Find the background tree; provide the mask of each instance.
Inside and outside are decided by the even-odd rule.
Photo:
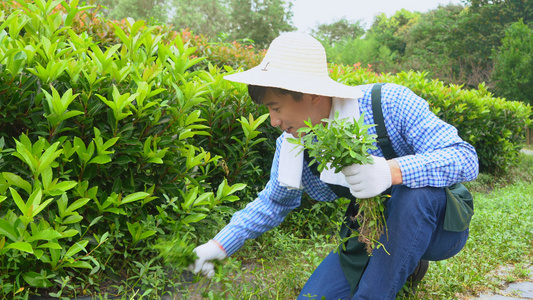
[[[492,76],[495,86],[496,93],[510,100],[515,100],[524,102],[533,105],[533,30],[526,25],[521,20],[510,26],[506,33],[498,52],[495,55],[495,68]]]
[[[492,53],[500,46],[506,30],[511,24],[522,18],[526,24],[533,16],[533,0],[468,0],[465,7],[454,5],[449,5],[429,12],[409,31],[410,39],[408,45],[412,52],[405,57],[406,67],[411,63],[423,62],[420,67],[433,71],[433,76],[440,78],[449,83],[465,84],[470,87],[476,87],[483,82],[488,83],[489,88],[494,87],[490,79],[494,63],[492,59]]]
[[[385,14],[381,14],[376,17],[372,26],[366,33],[360,22],[351,23],[345,19],[340,20],[331,24],[322,24],[317,27],[317,30],[313,30],[313,35],[322,42],[328,55],[328,59],[332,62],[347,64],[351,64],[360,63],[365,66],[371,65],[374,70],[378,72],[395,72],[399,71],[398,66],[399,58],[403,55],[406,45],[404,40],[403,33],[415,23],[419,16],[419,13],[412,13],[406,10],[400,10],[389,19]]]
[[[404,34],[404,38],[406,45],[401,68],[422,71],[428,71],[433,76],[441,79],[447,82],[452,82],[456,79],[454,75],[459,64],[457,59],[461,58],[463,54],[461,49],[457,44],[457,37],[461,35],[463,29],[459,25],[459,20],[464,8],[460,5],[447,5],[420,15],[420,18]]]
[[[331,62],[346,64],[352,64],[355,62],[366,62],[371,61],[372,58],[367,55],[371,53],[370,44],[361,39],[365,32],[365,30],[361,24],[361,21],[353,22],[343,18],[332,23],[327,23],[319,24],[316,28],[312,30],[311,35],[318,39],[324,45],[328,59]]]
[[[490,78],[490,73],[492,72],[493,64],[491,57],[493,50],[497,49],[501,44],[501,40],[504,36],[505,29],[510,23],[518,20],[511,21],[505,18],[506,13],[502,8],[506,6],[504,2],[496,1],[495,4],[490,4],[479,7],[471,6],[465,13],[460,15],[457,34],[455,36],[455,46],[457,49],[456,64],[458,67],[455,71],[457,77],[456,81],[462,81],[473,87],[482,82],[487,82]]]
[[[98,0],[97,3],[108,8],[104,12],[109,19],[119,20],[130,17],[136,20],[143,20],[161,23],[167,22],[168,2],[165,0]]]
[[[500,12],[501,10],[502,21],[503,23],[515,22],[521,19],[526,24],[532,21],[533,15],[533,1],[529,0],[467,0],[467,2],[473,11],[484,9],[488,7],[497,7]]]
[[[312,35],[321,41],[327,42],[332,46],[337,43],[345,41],[359,38],[365,34],[365,30],[361,24],[361,19],[353,23],[345,18],[342,18],[330,24],[325,23],[323,24],[319,24],[316,29],[312,29]]]
[[[98,0],[98,4],[108,7],[105,15],[111,19],[120,20],[127,17],[131,17],[135,19],[151,20],[156,22],[172,24],[179,30],[188,29],[198,35],[203,35],[213,38],[218,36],[222,41],[228,41],[250,39],[254,41],[257,48],[266,48],[273,39],[281,33],[295,30],[291,20],[293,15],[291,1],[277,0],[142,0]]]
[[[255,43],[256,47],[261,48],[266,48],[274,38],[276,38],[280,33],[285,32],[292,31],[296,29],[292,24],[292,4],[290,1],[276,0],[230,0],[230,36],[234,39],[252,39]]]
[[[171,11],[169,19],[169,23],[173,24],[178,30],[189,29],[196,34],[200,34],[212,37],[217,37],[220,33],[228,30],[230,23],[229,13],[230,15],[229,0],[171,0],[170,5]]]
[[[381,42],[379,43],[385,46],[393,52],[397,52],[399,55],[403,55],[405,51],[406,45],[404,34],[411,26],[417,22],[421,14],[417,12],[411,12],[403,9],[398,11],[392,16],[389,18],[383,13],[376,16],[372,25],[367,34],[368,38],[373,38]]]

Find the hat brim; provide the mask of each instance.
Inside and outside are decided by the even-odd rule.
[[[261,70],[263,69],[259,66],[249,70],[224,76],[226,80],[252,85],[281,88],[306,94],[310,94],[342,98],[351,98],[355,99],[363,97],[363,93],[358,87],[345,85],[334,80],[327,76],[315,76],[303,75],[297,72],[292,72],[285,70],[280,71],[272,69],[267,71]]]

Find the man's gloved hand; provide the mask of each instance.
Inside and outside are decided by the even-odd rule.
[[[193,250],[198,257],[194,263],[188,267],[189,270],[196,274],[200,272],[208,278],[212,278],[215,273],[214,269],[214,265],[211,261],[216,259],[221,260],[227,257],[227,254],[219,244],[219,243],[213,240],[211,240],[204,244],[197,247]]]
[[[392,186],[392,181],[390,168],[385,158],[381,157],[373,156],[374,164],[367,164],[363,165],[355,164],[345,167],[341,171],[345,176],[346,180],[350,185],[350,191],[353,196],[360,199],[371,198],[380,194]]]

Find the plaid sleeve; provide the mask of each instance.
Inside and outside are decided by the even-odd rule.
[[[270,180],[254,201],[249,203],[244,209],[235,213],[229,223],[213,238],[222,245],[228,256],[234,253],[241,248],[246,240],[255,238],[280,224],[285,218],[289,212],[299,206],[302,194],[301,190],[288,189],[279,185],[278,179],[278,170],[279,152],[281,145],[281,140],[279,137],[276,144],[276,153],[272,164]]]
[[[300,205],[301,197],[304,190],[312,198],[318,201],[333,201],[338,198],[329,188],[324,182],[320,181],[319,177],[312,174],[308,166],[304,163],[302,178],[303,190],[288,189],[279,185],[278,176],[279,151],[281,147],[281,140],[279,137],[276,144],[276,151],[272,165],[270,179],[263,191],[259,193],[257,198],[246,206],[243,210],[236,212],[233,216],[229,224],[222,229],[214,238],[225,249],[228,256],[234,253],[241,248],[246,240],[255,238],[259,236],[263,233],[277,226],[284,220],[288,213]]]
[[[402,173],[404,185],[414,188],[427,186],[444,187],[459,182],[470,181],[476,178],[478,174],[478,159],[475,149],[459,137],[456,128],[440,119],[430,111],[428,103],[409,89],[400,85],[388,84],[383,87],[382,96],[383,111],[389,135],[394,148],[399,156],[396,160],[400,166]]]

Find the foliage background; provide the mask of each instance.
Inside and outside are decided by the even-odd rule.
[[[292,16],[291,8],[293,4],[289,1],[275,0],[219,0],[215,1],[209,0],[172,0],[168,1],[162,0],[143,1],[135,0],[103,0],[95,2],[108,7],[104,12],[109,19],[120,20],[129,17],[136,19],[151,20],[156,23],[173,24],[179,31],[187,29],[197,34],[209,36],[213,40],[219,39],[223,41],[246,40],[253,40],[254,44],[261,48],[267,47],[274,38],[278,36],[280,32],[295,30],[291,20]]]
[[[428,78],[441,80],[445,83],[463,85],[468,88],[476,88],[483,82],[488,90],[498,96],[531,104],[533,96],[529,90],[518,95],[514,94],[509,90],[520,90],[523,84],[531,83],[531,76],[514,65],[504,66],[509,60],[502,60],[500,52],[509,51],[503,44],[503,40],[512,24],[521,21],[530,35],[533,12],[532,0],[508,0],[502,1],[466,0],[463,5],[445,5],[424,13],[401,10],[389,17],[383,13],[375,16],[370,28],[365,28],[361,21],[342,18],[331,23],[317,24],[311,33],[325,45],[329,62],[350,65],[360,63],[364,66],[370,65],[378,73],[394,73],[412,70],[427,73]],[[95,0],[106,7],[105,14],[110,19],[120,20],[126,17],[147,20],[155,24],[173,24],[178,31],[188,29],[195,34],[209,38],[210,42],[229,42],[237,40],[263,50],[279,33],[295,29],[291,20],[293,14],[291,1],[269,0],[196,0],[192,1],[170,0],[145,1],[135,0]],[[521,41],[522,47],[517,48],[523,57],[531,57],[531,41]],[[499,75],[504,68],[506,73],[513,72],[512,78]]]

